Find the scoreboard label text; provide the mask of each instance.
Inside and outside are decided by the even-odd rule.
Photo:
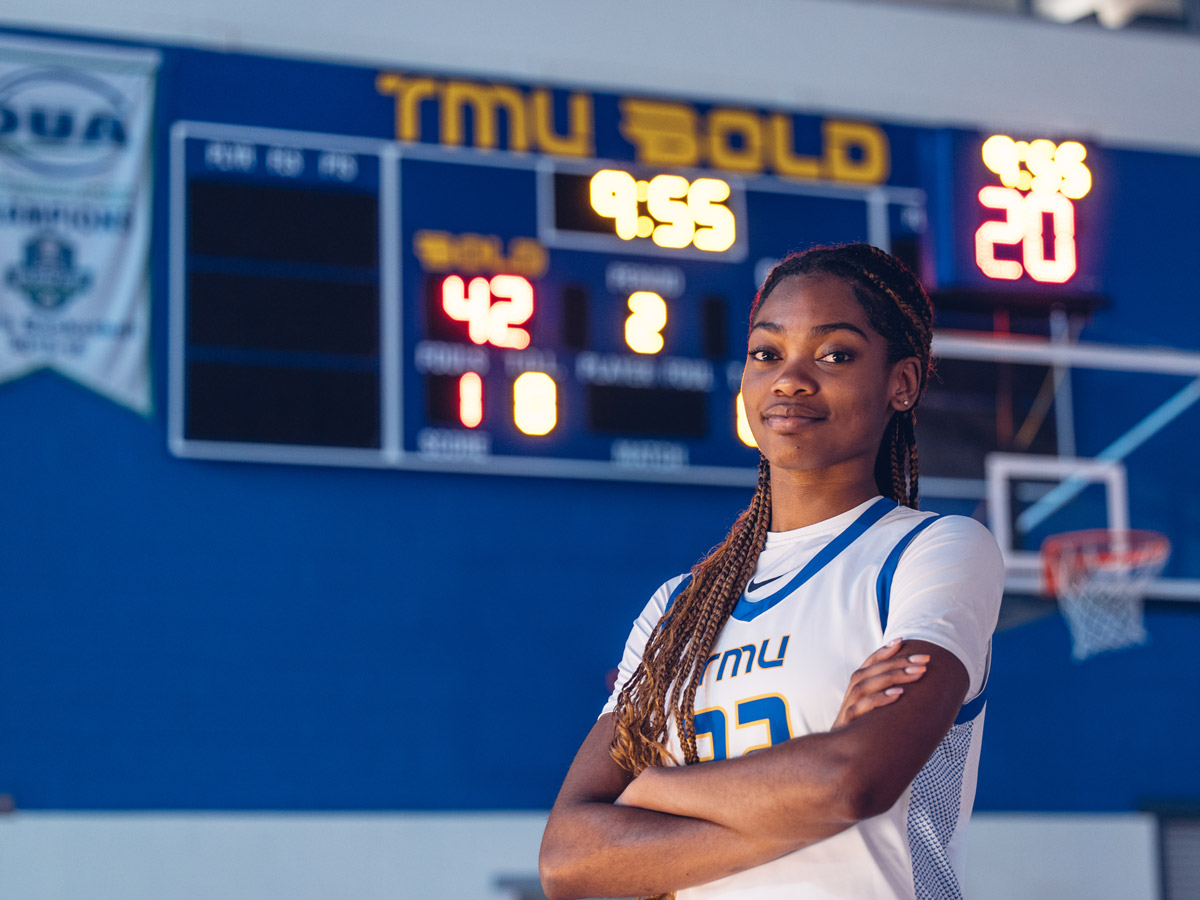
[[[436,142],[442,146],[535,153],[562,157],[597,158],[597,141],[626,143],[632,150],[632,161],[643,165],[717,169],[744,174],[774,174],[787,179],[868,185],[885,183],[891,171],[890,147],[886,132],[875,123],[835,118],[819,119],[818,138],[798,134],[796,115],[785,111],[760,112],[750,108],[717,106],[706,109],[691,103],[628,97],[617,98],[619,135],[597,134],[596,104],[615,98],[578,91],[566,92],[564,104],[555,104],[556,92],[544,87],[527,89],[514,85],[382,72],[374,80],[377,92],[395,98],[395,139],[404,142],[435,142],[422,123],[436,120]]]

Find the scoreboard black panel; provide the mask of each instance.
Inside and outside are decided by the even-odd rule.
[[[1041,298],[1080,289],[1092,276],[1087,216],[1073,214],[1082,188],[1080,145],[992,140],[983,135],[617,97],[384,75],[375,78],[375,94],[396,98],[392,136],[253,125],[256,100],[245,97],[231,122],[176,121],[171,133],[171,447],[178,455],[226,459],[732,484],[750,481],[757,453],[738,412],[748,307],[766,270],[784,254],[816,244],[865,240],[894,250],[934,285],[969,290],[997,285]],[[1055,151],[1076,165],[1053,182]]]

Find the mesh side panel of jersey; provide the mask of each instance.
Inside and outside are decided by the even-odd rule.
[[[964,771],[970,750],[974,724],[973,720],[952,727],[912,784],[907,827],[913,870],[915,897],[919,900],[961,900],[961,890],[948,856],[948,847],[959,818]]]

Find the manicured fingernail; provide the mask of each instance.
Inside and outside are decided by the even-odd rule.
[[[926,670],[924,666],[910,666],[905,669],[905,673],[911,674],[915,674],[922,673]]]
[[[888,689],[883,692],[887,695],[891,696],[895,696],[903,693],[903,687],[893,687]]]
[[[926,654],[915,654],[908,657],[910,662],[921,664],[929,662],[930,657]]]
[[[895,646],[901,642],[903,638],[895,638],[889,642],[884,646],[891,647]]]

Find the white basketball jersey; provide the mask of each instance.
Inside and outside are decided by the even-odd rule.
[[[696,745],[702,759],[731,758],[795,737],[831,729],[852,675],[869,655],[893,637],[931,641],[956,655],[970,675],[968,699],[951,730],[893,808],[828,839],[761,866],[678,894],[679,900],[842,898],[959,898],[963,833],[974,799],[991,637],[1003,588],[1003,564],[992,534],[972,519],[913,511],[881,496],[836,517],[795,531],[770,534],[750,583],[716,642],[695,700]],[[638,665],[648,634],[691,576],[680,576],[661,586],[636,622],[623,658],[617,687],[604,710],[613,710],[618,692]],[[677,759],[683,758],[676,733],[669,744]]]

